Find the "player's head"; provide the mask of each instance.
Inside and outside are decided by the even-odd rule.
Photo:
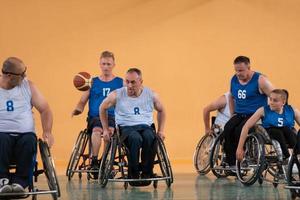
[[[16,57],[8,57],[4,62],[2,68],[2,72],[3,76],[7,81],[9,87],[14,87],[20,84],[26,75],[26,69],[27,69],[22,60]]]
[[[271,110],[279,110],[286,104],[288,96],[286,95],[288,94],[286,90],[280,89],[274,89],[270,94],[269,99],[269,103]]]
[[[240,56],[236,57],[233,63],[237,78],[240,80],[244,81],[248,81],[246,80],[249,79],[251,73],[250,66],[250,59],[248,57],[244,56]]]
[[[142,87],[143,80],[142,79],[142,74],[141,70],[140,70],[136,68],[131,68],[127,71],[125,81],[127,88],[128,95],[131,96],[138,94],[139,91]]]
[[[112,73],[112,71],[115,65],[115,60],[114,55],[113,53],[108,51],[105,51],[101,53],[100,60],[99,62],[101,70],[103,75],[111,75]]]

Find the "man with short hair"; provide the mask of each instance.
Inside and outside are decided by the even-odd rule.
[[[154,143],[155,145],[155,134],[153,129],[151,126],[153,123],[153,109],[157,110],[158,129],[157,134],[164,140],[165,110],[157,94],[147,87],[143,86],[142,72],[136,68],[132,68],[127,71],[125,83],[126,83],[126,87],[118,89],[111,93],[109,95],[102,103],[100,107],[100,116],[103,127],[103,135],[106,140],[109,140],[109,134],[108,121],[106,111],[111,107],[115,106],[116,124],[120,127],[121,139],[129,149],[129,176],[134,179],[143,178],[150,178],[153,174],[153,169],[155,153]],[[142,149],[141,154],[141,168],[142,174],[140,174],[139,163],[140,149]],[[134,181],[129,184],[135,185]]]
[[[1,99],[0,106],[0,193],[8,193],[12,192],[16,193],[21,192],[25,192],[25,188],[29,185],[29,176],[31,173],[33,162],[33,158],[36,153],[37,141],[35,131],[34,121],[32,111],[32,107],[35,107],[40,113],[43,132],[43,138],[48,144],[50,148],[54,141],[51,133],[53,120],[50,108],[47,102],[35,85],[31,81],[26,78],[26,67],[20,58],[10,57],[4,61],[0,78],[0,95]],[[14,160],[16,164],[16,171],[10,178],[9,170],[9,166]]]
[[[92,156],[91,169],[96,170],[99,168],[98,157],[99,150],[101,145],[101,136],[103,132],[102,125],[100,121],[99,114],[99,107],[102,102],[107,96],[111,92],[123,86],[123,79],[114,75],[113,73],[113,69],[115,66],[115,58],[112,52],[104,51],[100,57],[100,67],[101,73],[99,76],[92,78],[92,84],[91,88],[87,91],[83,92],[82,96],[73,112],[72,111],[72,116],[81,114],[82,113],[87,102],[89,101],[88,124],[88,128],[92,135],[91,137],[92,147]],[[109,125],[110,134],[113,133],[115,125],[114,114],[114,108],[110,108],[108,111],[108,115]],[[95,180],[99,173],[93,173]]]
[[[255,113],[257,109],[263,106],[267,105],[267,98],[273,89],[272,85],[267,78],[263,75],[250,69],[250,59],[245,56],[238,56],[234,61],[234,67],[236,74],[232,77],[230,86],[231,98],[231,102],[234,106],[234,113],[232,117],[225,125],[223,133],[225,138],[225,143],[224,148],[226,155],[226,160],[229,166],[235,166],[236,158],[236,151],[240,136],[241,132],[243,126],[250,117]]]

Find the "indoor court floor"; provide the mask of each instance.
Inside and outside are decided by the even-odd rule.
[[[269,199],[291,199],[289,190],[284,189],[284,185],[280,185],[275,189],[271,183],[264,182],[261,186],[257,183],[247,188],[237,181],[235,177],[216,179],[213,174],[210,173],[205,176],[200,176],[195,173],[174,174],[174,182],[170,188],[167,187],[164,181],[158,182],[158,188],[154,189],[152,185],[145,187],[134,188],[130,186],[125,190],[122,183],[110,183],[103,189],[96,182],[88,181],[84,174],[81,181],[75,173],[73,180],[69,181],[66,176],[59,176],[59,182],[62,195],[60,199],[65,200],[96,200],[94,199],[104,200],[115,199],[142,200],[155,199],[162,200],[167,199],[171,200],[206,199],[239,199],[243,200],[248,199],[258,200]],[[44,177],[40,177],[38,185],[40,189],[47,188],[47,186]],[[37,198],[41,200],[51,199],[50,195],[42,195]]]

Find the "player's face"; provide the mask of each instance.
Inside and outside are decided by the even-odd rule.
[[[21,84],[23,79],[25,78],[26,74],[26,67],[22,65],[20,68],[15,69],[15,71],[3,72],[5,74],[9,76],[9,84],[12,88],[13,87],[17,86]]]
[[[239,64],[235,64],[234,67],[236,74],[237,78],[242,81],[247,81],[247,80],[249,77],[250,68],[249,65],[248,65],[244,63],[237,63]]]
[[[142,81],[141,77],[136,73],[134,72],[132,73],[127,73],[126,76],[126,82],[125,82],[127,87],[127,91],[129,96],[134,96],[138,95],[138,93],[142,86]]]
[[[284,105],[285,103],[285,102],[281,95],[280,94],[272,93],[271,92],[269,99],[269,101],[270,109],[274,111],[280,111]]]
[[[103,75],[111,75],[112,73],[113,68],[115,65],[114,61],[112,57],[104,57],[100,59],[100,67]]]

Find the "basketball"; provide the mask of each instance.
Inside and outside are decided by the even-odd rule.
[[[73,83],[76,89],[77,89],[81,91],[85,91],[89,89],[90,89],[91,83],[91,75],[89,73],[85,72],[79,72],[79,73],[75,75],[73,79]]]

